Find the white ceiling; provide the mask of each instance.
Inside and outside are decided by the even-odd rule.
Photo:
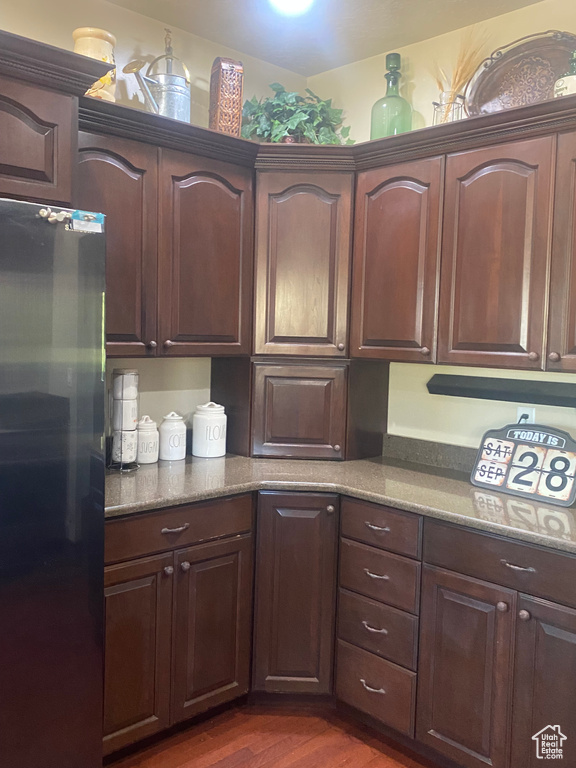
[[[537,0],[315,0],[311,10],[302,16],[294,18],[279,16],[269,5],[268,0],[110,0],[115,4],[143,14],[241,52],[308,76],[451,31],[541,1]]]

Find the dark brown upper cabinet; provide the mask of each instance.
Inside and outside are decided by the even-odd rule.
[[[108,355],[120,357],[249,354],[251,338],[253,210],[252,170],[189,154],[160,150],[144,143],[81,132],[80,139],[78,207],[107,214],[107,299],[106,326]]]
[[[362,172],[358,176],[356,196],[352,288],[350,347],[351,356],[406,361],[436,361],[436,326],[440,252],[442,182],[444,161],[441,156]]]
[[[260,492],[258,506],[257,563],[254,630],[253,689],[273,693],[304,693],[331,694],[332,678],[336,589],[336,562],[339,498],[334,494]]]
[[[547,137],[508,143],[451,155],[447,158],[444,208],[438,356],[438,362],[486,366],[540,369],[543,363],[552,204],[552,184],[555,137]]]
[[[253,222],[252,173],[250,169],[210,159],[168,150],[160,150],[160,209],[158,286],[159,290],[159,342],[163,354],[172,356],[250,354],[251,341],[252,274],[253,270]]]
[[[77,132],[77,99],[69,95],[54,92],[7,77],[0,76],[0,185],[0,196],[69,205],[72,199],[72,174]]]
[[[157,346],[157,148],[142,143],[81,132],[79,138],[78,192],[76,197],[78,208],[106,213],[106,323],[107,355],[129,357],[155,355]]]
[[[257,181],[256,268],[254,353],[347,357],[347,329],[353,175],[349,173],[300,172],[260,172]]]
[[[558,140],[554,210],[554,223],[552,253],[549,316],[547,370],[576,372],[576,132],[559,135]]]

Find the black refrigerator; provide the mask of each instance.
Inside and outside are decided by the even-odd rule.
[[[9,200],[0,200],[0,768],[100,768],[102,761],[103,549],[104,517],[104,410],[105,364],[103,341],[105,258],[104,218],[100,215]]]

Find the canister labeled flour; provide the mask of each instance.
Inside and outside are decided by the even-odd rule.
[[[199,457],[220,457],[226,454],[226,428],[227,418],[224,412],[224,407],[213,402],[197,406],[192,419],[192,455]]]

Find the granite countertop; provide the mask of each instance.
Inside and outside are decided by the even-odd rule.
[[[346,462],[258,459],[230,455],[217,459],[204,459],[189,457],[183,462],[164,462],[141,466],[136,472],[125,474],[109,472],[106,479],[106,517],[110,518],[218,497],[260,490],[278,490],[312,492],[334,492],[382,504],[544,546],[576,554],[576,512],[574,508],[563,508],[473,487],[465,474],[378,458]]]

